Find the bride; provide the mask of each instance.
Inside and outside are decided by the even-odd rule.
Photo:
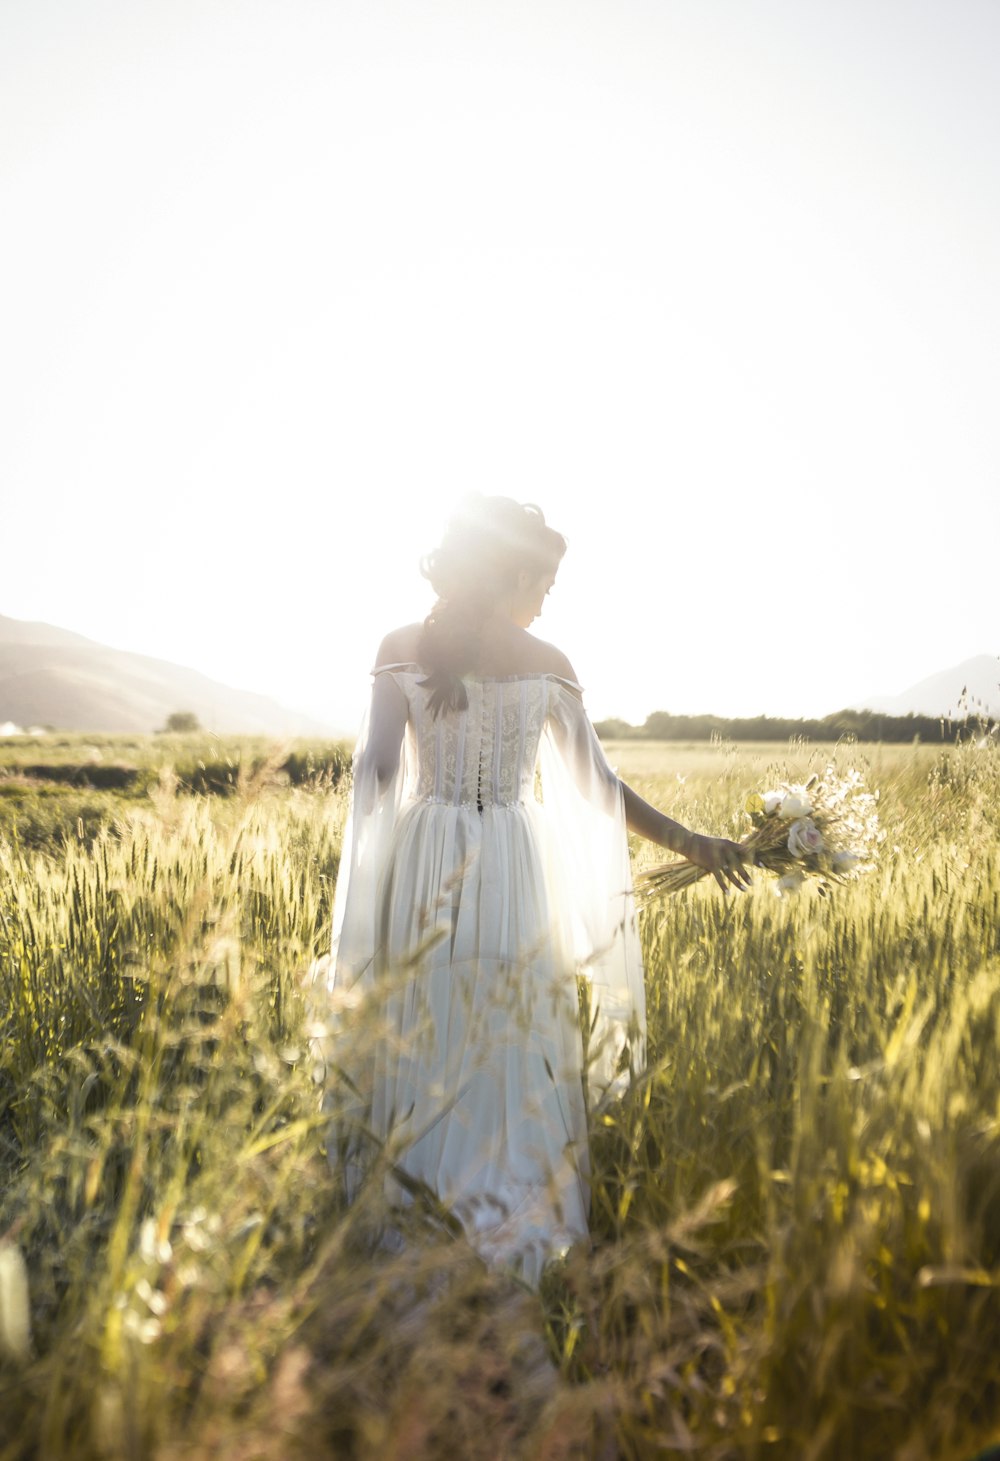
[[[627,844],[628,829],[711,870],[723,888],[748,884],[738,845],[692,833],[648,805],[611,771],[584,708],[581,689],[566,655],[527,632],[552,588],[566,545],[536,507],[500,497],[477,497],[466,503],[422,568],[439,598],[427,620],[389,632],[378,651],[370,708],[355,753],[352,797],[336,890],[329,994],[332,1008],[327,1105],[335,1114],[330,1158],[343,1162],[351,1196],[378,1153],[394,1205],[426,1186],[455,1213],[478,1252],[536,1285],[545,1262],[588,1234],[587,1105],[619,1092],[644,1062],[645,1002]],[[586,1021],[581,1021],[578,975],[584,975]]]

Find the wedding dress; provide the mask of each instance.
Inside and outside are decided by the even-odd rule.
[[[371,705],[355,752],[352,796],[335,896],[333,950],[329,976],[328,1105],[336,1114],[330,1151],[347,1160],[349,1185],[358,1183],[366,1145],[388,1159],[390,1199],[402,1203],[415,1183],[428,1185],[459,1219],[472,1242],[488,1261],[513,1267],[536,1284],[545,1261],[588,1233],[587,1103],[618,1093],[645,1057],[643,976],[634,911],[622,791],[583,707],[579,687],[548,673],[465,679],[467,708],[432,716],[417,665],[390,665],[375,670]],[[589,981],[586,1068],[577,974]]]

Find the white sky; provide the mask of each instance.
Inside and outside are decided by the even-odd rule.
[[[571,548],[537,631],[570,654],[595,714],[641,720],[652,710],[819,715],[1000,646],[996,608],[1000,507],[1000,8],[995,0],[378,0],[3,0],[0,4],[0,613],[56,623],[117,646],[166,657],[353,727],[368,692],[367,671],[384,630],[427,613],[431,596],[416,567],[466,490],[499,491],[540,504]]]

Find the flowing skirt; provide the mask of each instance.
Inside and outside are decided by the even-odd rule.
[[[516,1268],[528,1282],[537,1283],[544,1262],[587,1234],[588,1186],[587,1119],[582,1076],[582,1043],[576,972],[561,912],[550,895],[552,855],[542,808],[534,800],[485,810],[418,800],[402,808],[375,901],[375,957],[361,982],[377,1032],[366,1053],[358,1046],[341,1054],[362,1097],[369,1130],[386,1151],[397,1177],[389,1180],[391,1198],[405,1203],[408,1181],[426,1184],[457,1215],[471,1240],[488,1261]]]

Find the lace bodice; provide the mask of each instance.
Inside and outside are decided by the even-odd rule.
[[[538,674],[507,678],[471,678],[464,681],[469,701],[467,709],[434,717],[427,707],[427,692],[420,686],[421,673],[415,669],[391,667],[378,673],[391,673],[407,698],[408,709],[407,733],[413,754],[414,784],[406,792],[419,800],[477,809],[508,807],[534,797],[534,777],[540,740],[547,717],[554,676]]]

